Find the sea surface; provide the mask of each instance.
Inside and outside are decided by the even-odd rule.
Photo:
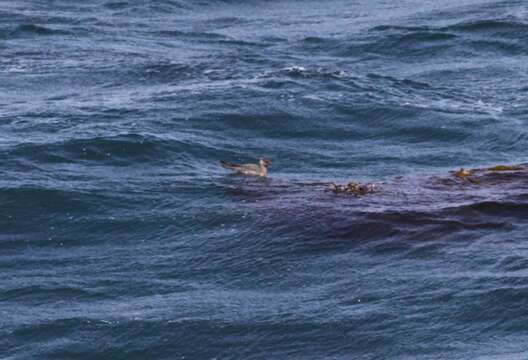
[[[317,1],[283,0],[160,0],[156,1],[0,0],[0,360],[47,359],[528,359],[528,166],[484,170],[500,164],[528,163],[528,2],[524,0],[339,0]],[[218,161],[255,162],[262,156],[271,160],[268,178],[237,176],[220,167]],[[328,183],[344,184],[352,181],[375,184],[375,192],[362,196],[328,191]],[[456,177],[453,172],[461,168],[482,168],[468,177]]]

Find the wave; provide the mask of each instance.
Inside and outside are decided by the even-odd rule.
[[[385,56],[394,55],[406,57],[415,56],[446,58],[452,57],[457,58],[469,56],[468,51],[474,56],[480,56],[492,50],[495,54],[514,55],[524,54],[527,50],[527,45],[521,41],[528,38],[528,24],[507,18],[505,19],[493,19],[474,21],[465,21],[446,26],[415,26],[381,25],[370,28],[362,42],[358,42],[347,45],[343,42],[344,48],[335,52],[342,55],[350,55],[360,53],[371,53]]]
[[[528,24],[510,19],[487,19],[483,20],[462,22],[440,28],[447,31],[451,30],[469,33],[484,33],[493,32],[494,35],[506,35],[518,38],[519,36],[528,32]]]
[[[214,154],[221,156],[225,155],[225,150],[209,141],[204,139],[197,135],[181,135],[180,138],[155,136],[151,135],[128,134],[114,136],[79,138],[51,143],[29,143],[17,145],[4,152],[3,158],[11,161],[19,159],[29,160],[39,164],[75,163],[82,165],[131,166],[143,163],[156,164],[179,162],[182,167],[187,167],[185,160],[196,159],[209,159]]]
[[[124,164],[119,160],[128,159],[137,162],[147,161],[155,158],[158,151],[158,146],[162,146],[162,142],[157,142],[152,139],[138,135],[121,136],[97,138],[75,139],[57,143],[31,144],[25,144],[17,146],[9,152],[10,156],[25,158],[29,158],[44,163],[71,162],[80,161],[111,162],[115,165]]]
[[[241,39],[237,39],[233,37],[213,32],[196,32],[190,31],[168,30],[164,30],[156,33],[163,38],[186,41],[195,43],[214,44],[230,46],[260,47],[265,47],[269,45],[269,42],[253,42]]]
[[[443,26],[411,26],[389,25],[381,25],[370,28],[370,31],[377,32],[396,32],[419,33],[424,33],[438,31],[448,31],[474,33],[487,33],[485,32],[500,30],[513,35],[528,31],[528,24],[509,18],[505,18],[503,19],[492,19],[474,20],[459,22],[451,25]]]
[[[91,299],[102,298],[96,292],[78,287],[69,286],[57,287],[27,286],[18,288],[4,289],[0,296],[0,301],[7,302],[13,302],[20,303],[38,301],[73,301],[81,299],[86,300]]]
[[[119,14],[126,13],[138,13],[148,11],[160,12],[161,13],[169,11],[182,10],[187,10],[191,9],[191,4],[185,1],[167,0],[150,3],[142,4],[138,5],[138,3],[134,1],[125,1],[113,0],[111,1],[106,1],[102,6],[103,8],[114,11],[114,12]]]
[[[382,25],[370,29],[371,32],[388,32],[394,34],[387,38],[389,40],[393,40],[394,43],[415,42],[429,42],[449,40],[458,38],[458,35],[448,32],[450,28],[433,28],[425,26],[422,27],[418,26],[415,27],[411,26],[398,26]]]
[[[483,201],[448,209],[444,212],[451,214],[464,217],[473,217],[477,216],[499,217],[503,218],[512,217],[523,218],[528,215],[528,203],[524,202],[497,201],[490,200],[488,201]]]
[[[171,83],[178,80],[195,80],[199,78],[206,69],[204,65],[200,64],[192,65],[170,61],[164,62],[145,63],[135,66],[122,74],[121,77],[124,81],[131,81],[136,82],[139,80],[143,82],[154,83]]]

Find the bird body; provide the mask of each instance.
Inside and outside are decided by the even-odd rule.
[[[245,175],[265,177],[267,176],[267,168],[271,162],[269,160],[261,158],[258,164],[236,164],[224,161],[220,161],[220,163],[223,167]]]
[[[479,184],[480,181],[470,176],[473,175],[476,170],[472,169],[467,169],[461,168],[461,169],[455,172],[454,171],[454,176],[459,179],[462,183],[466,183]]]
[[[455,172],[454,171],[454,176],[458,178],[464,179],[471,175],[472,174],[472,170],[468,170],[468,169],[461,168],[461,169]]]

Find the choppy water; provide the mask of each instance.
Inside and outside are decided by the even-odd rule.
[[[263,1],[1,1],[0,11],[0,359],[524,359],[528,357],[528,180],[526,171],[484,175],[480,184],[458,183],[448,172],[456,168],[528,162],[528,10],[526,1],[447,0]],[[247,162],[264,156],[273,160],[268,180],[232,176],[218,166],[218,159]],[[380,191],[360,198],[330,194],[322,183],[353,181],[376,182]]]

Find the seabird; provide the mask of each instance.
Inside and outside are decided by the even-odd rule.
[[[263,158],[261,158],[258,164],[236,164],[220,160],[220,164],[225,168],[230,169],[242,174],[247,175],[265,177],[267,176],[267,168],[271,161]]]
[[[459,179],[464,183],[468,183],[467,182],[475,184],[479,184],[480,182],[479,180],[469,177],[474,174],[475,170],[471,169],[467,169],[461,168],[461,169],[455,172],[454,171],[454,176]]]
[[[469,176],[472,175],[473,171],[468,169],[460,168],[461,169],[455,172],[454,171],[454,176],[458,178],[465,179]]]

